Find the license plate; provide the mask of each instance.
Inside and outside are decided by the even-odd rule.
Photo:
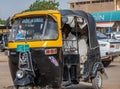
[[[120,44],[116,44],[116,49],[119,49],[120,48]]]
[[[17,45],[17,52],[28,52],[30,49],[28,44],[21,44]]]

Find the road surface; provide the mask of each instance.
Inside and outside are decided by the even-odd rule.
[[[111,63],[110,66],[109,66],[106,68],[105,69],[107,73],[109,78],[106,80],[104,80],[103,85],[103,89],[120,89],[120,57],[118,57],[113,60],[115,61]],[[7,56],[5,56],[3,52],[1,53],[0,51],[0,89],[8,89],[8,87],[13,85],[13,84],[10,74],[9,66],[8,64],[8,60]],[[78,85],[67,88],[68,89],[74,89],[72,88],[77,89],[93,89],[91,84],[87,83],[83,83],[83,82]],[[11,87],[10,89],[12,89]]]

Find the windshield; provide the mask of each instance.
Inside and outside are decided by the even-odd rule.
[[[100,39],[108,39],[108,37],[104,34],[98,31],[96,31],[98,41]]]
[[[36,17],[22,18],[16,19],[13,24],[11,31],[10,29],[9,41],[18,41],[23,40],[21,41],[26,40],[42,40],[57,39],[58,37],[58,29],[57,22],[50,16],[39,16],[41,17]]]

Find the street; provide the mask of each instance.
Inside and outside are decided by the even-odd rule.
[[[104,80],[103,85],[103,89],[120,89],[120,76],[119,78],[120,74],[120,57],[116,57],[118,58],[115,58],[113,62],[106,68],[105,67],[106,72],[108,75],[108,79],[106,80]],[[0,52],[0,89],[8,89],[8,86],[12,86],[13,84],[10,74],[9,66],[8,64],[8,60],[7,56],[5,56],[3,52]],[[73,88],[74,87],[74,89],[89,89],[93,89],[91,84],[87,83],[85,83],[81,82],[79,85],[75,86],[70,87],[66,89],[73,89]]]

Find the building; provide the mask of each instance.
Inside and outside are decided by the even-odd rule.
[[[113,32],[120,31],[120,0],[76,0],[69,2],[70,6],[70,9],[75,10],[82,10],[88,12],[92,14],[96,22],[97,31],[98,30],[102,32],[105,33],[109,32],[109,30],[112,30]]]
[[[94,18],[96,22],[96,24],[97,30],[98,30],[104,33],[107,33],[110,29],[114,32],[117,32],[115,31],[119,32],[120,30],[120,11],[113,11],[109,12],[102,12],[92,13],[92,15]]]
[[[75,10],[83,10],[90,13],[97,12],[101,12],[112,11],[116,11],[120,10],[120,0],[74,0],[70,2],[69,1],[70,7],[70,9]]]

